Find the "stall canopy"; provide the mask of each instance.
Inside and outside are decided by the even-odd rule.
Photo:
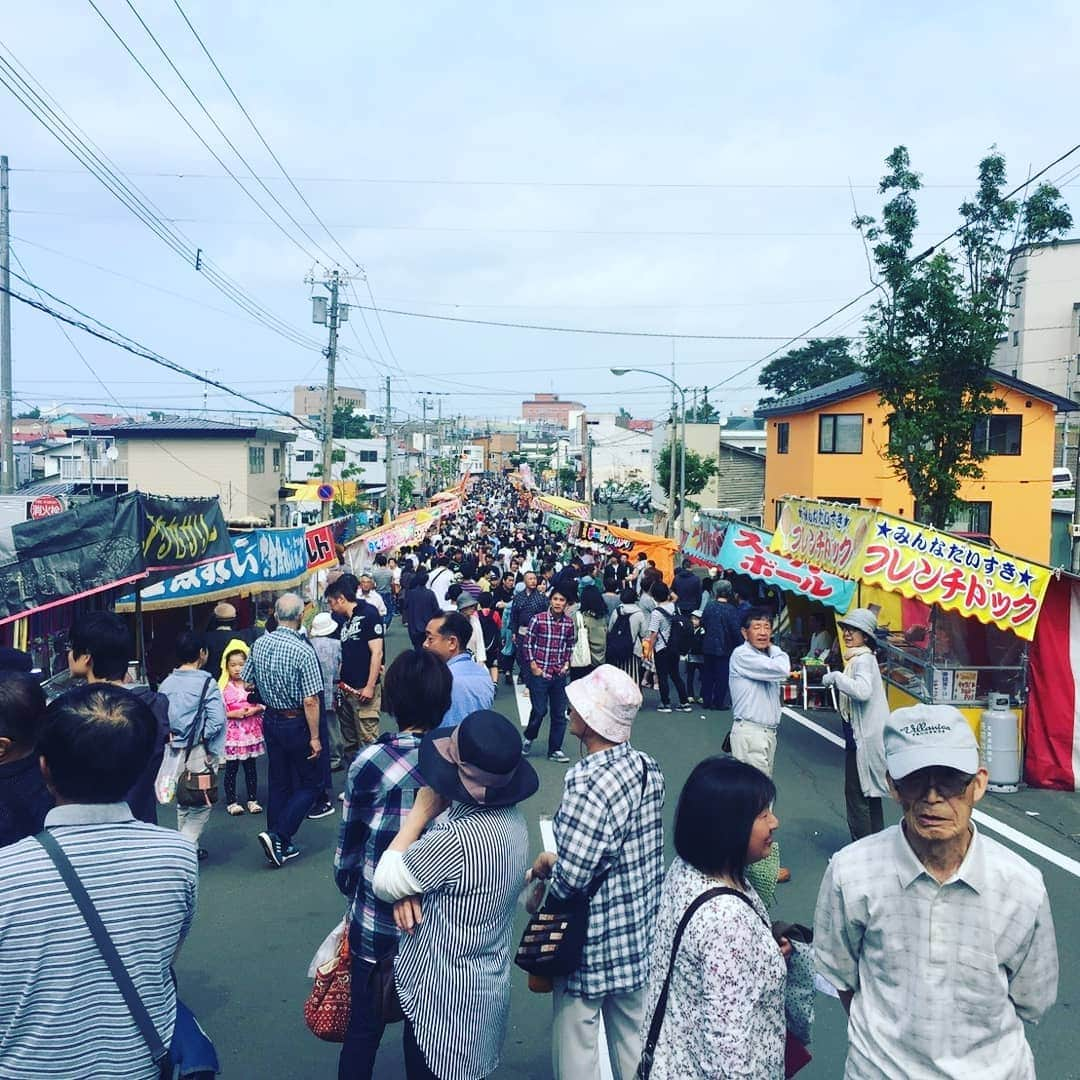
[[[586,521],[589,517],[589,509],[586,504],[554,495],[538,494],[534,496],[534,506],[539,509]]]
[[[700,514],[684,547],[691,561],[745,575],[770,584],[782,590],[800,595],[843,613],[850,609],[856,583],[827,572],[809,563],[787,557],[769,550],[772,535],[747,524],[714,515]]]
[[[666,581],[671,581],[674,574],[674,561],[679,547],[675,540],[633,530],[625,529],[612,525],[589,521],[581,521],[573,524],[569,530],[569,537],[580,544],[593,545],[605,550],[629,554],[632,563],[640,552],[645,554],[646,558],[652,560]]]
[[[796,558],[807,559],[827,571],[990,624],[1028,641],[1033,639],[1039,612],[1053,570],[997,550],[881,511],[813,500],[792,498],[783,501],[779,522],[771,541],[771,550]]]
[[[11,529],[15,558],[0,567],[0,623],[88,595],[178,569],[209,564],[232,555],[233,549],[217,498],[179,499],[132,491],[123,495],[93,500],[65,513],[16,525]]]
[[[322,481],[314,479],[301,483],[292,483],[285,485],[293,490],[286,501],[295,501],[309,503],[316,503],[321,501],[318,489],[322,486]],[[354,503],[357,499],[357,483],[353,481],[346,481],[334,480],[333,485],[335,499],[341,502]]]

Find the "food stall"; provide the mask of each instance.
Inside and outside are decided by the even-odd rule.
[[[961,711],[978,737],[981,715],[991,695],[1005,695],[1024,732],[1029,696],[1028,644],[1035,638],[1041,604],[1056,571],[961,537],[872,509],[808,499],[786,498],[771,543],[772,550],[796,557],[810,558],[832,573],[844,576],[856,584],[855,605],[877,610],[879,626],[879,661],[891,708],[922,702],[952,704]]]

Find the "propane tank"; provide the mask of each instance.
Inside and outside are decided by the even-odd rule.
[[[987,708],[980,714],[980,751],[983,765],[989,772],[989,789],[998,792],[1017,792],[1020,779],[1019,715],[1009,707],[1009,695],[988,693]]]

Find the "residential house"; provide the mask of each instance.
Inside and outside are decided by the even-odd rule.
[[[303,419],[321,422],[325,408],[327,389],[324,385],[293,386],[293,414]],[[336,407],[351,405],[357,415],[365,414],[367,406],[366,391],[360,389],[335,385],[334,398]]]
[[[583,411],[585,407],[582,403],[560,399],[559,394],[549,393],[536,393],[532,399],[522,401],[522,418],[529,421],[546,421],[564,429],[570,428],[571,413]]]
[[[117,452],[116,467],[127,477],[129,489],[186,497],[217,496],[227,520],[260,519],[275,525],[289,521],[284,484],[287,463],[286,448],[296,437],[290,433],[251,425],[239,426],[204,418],[125,423],[95,430],[96,436],[112,438]]]
[[[857,372],[757,410],[766,421],[768,438],[765,485],[766,528],[774,527],[782,495],[792,495],[859,504],[920,521],[921,517],[906,479],[896,475],[885,456],[888,439],[887,411],[867,373]],[[949,530],[988,539],[1006,551],[1045,563],[1050,556],[1051,508],[1055,413],[1076,412],[1080,405],[1055,393],[996,370],[991,373],[995,393],[1004,406],[974,425],[972,437],[988,456],[982,461],[983,478],[962,483],[959,493],[962,505],[954,520],[945,524]]]
[[[647,483],[652,473],[653,448],[651,430],[631,427],[632,422],[615,413],[597,413],[589,412],[584,415],[585,430],[591,443],[591,481],[593,488],[612,482],[622,484],[634,479]],[[571,431],[569,450],[572,457],[584,451],[582,430],[578,424]]]

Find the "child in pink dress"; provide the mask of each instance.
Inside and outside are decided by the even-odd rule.
[[[264,810],[257,800],[257,775],[255,759],[265,753],[261,715],[266,706],[251,704],[248,699],[249,690],[240,675],[249,652],[247,644],[235,638],[227,646],[223,654],[221,676],[219,681],[225,702],[227,720],[226,724],[224,785],[227,814],[238,816],[244,814],[244,807],[237,800],[237,783],[239,768],[243,764],[247,797],[246,810],[254,815]]]

